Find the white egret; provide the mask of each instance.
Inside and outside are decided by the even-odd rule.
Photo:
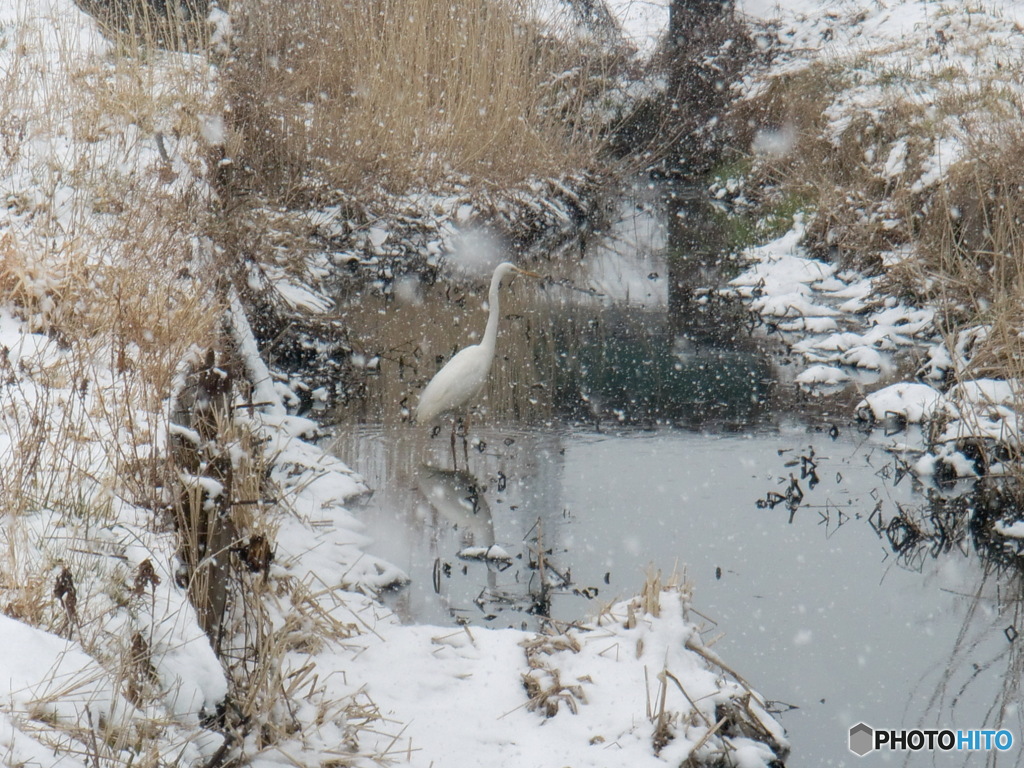
[[[488,297],[489,313],[483,337],[479,343],[464,348],[452,357],[435,375],[421,393],[415,415],[416,422],[426,425],[447,415],[453,416],[451,439],[453,463],[455,459],[456,418],[462,413],[466,413],[481,391],[488,378],[495,352],[499,318],[499,290],[503,279],[510,274],[519,274],[540,278],[537,274],[523,270],[508,262],[503,262],[496,267],[491,280]]]

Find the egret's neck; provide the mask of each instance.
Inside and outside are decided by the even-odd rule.
[[[498,329],[499,307],[499,290],[503,274],[500,270],[495,272],[492,278],[488,294],[489,314],[483,338],[480,345],[493,351],[495,347]]]

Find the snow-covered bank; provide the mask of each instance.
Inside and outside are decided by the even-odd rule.
[[[851,414],[867,429],[878,428],[888,436],[882,443],[906,460],[909,470],[927,487],[944,486],[962,478],[1015,477],[1020,469],[1016,464],[1022,444],[1018,409],[1021,387],[1019,380],[995,379],[975,372],[973,357],[989,330],[986,326],[969,326],[954,332],[948,342],[935,325],[935,309],[911,304],[886,293],[884,275],[871,275],[814,258],[805,244],[805,216],[798,215],[790,232],[764,245],[747,249],[743,255],[746,268],[722,293],[744,302],[762,323],[759,331],[783,339],[798,364],[779,371],[810,396],[829,395],[854,387],[864,395]],[[910,425],[924,426],[908,436],[905,432]]]
[[[467,759],[505,764],[601,766],[676,766],[694,757],[698,764],[765,765],[784,759],[789,748],[780,726],[765,710],[765,702],[706,647],[689,609],[690,594],[677,585],[611,607],[591,625],[552,635],[477,628],[401,627],[385,630],[383,641],[367,635],[360,643],[359,668],[372,681],[367,690],[381,708],[381,714],[407,724],[399,730],[390,752],[396,757],[406,753],[411,764],[464,763]]]
[[[1021,4],[1000,0],[970,6],[949,2],[879,2],[855,0],[826,4],[796,0],[780,3],[745,0],[737,5],[761,45],[774,53],[767,67],[752,69],[737,87],[739,115],[756,118],[749,155],[712,184],[714,197],[771,214],[791,204],[801,210],[789,232],[765,246],[746,249],[747,270],[732,282],[732,294],[743,298],[771,332],[778,331],[801,362],[794,383],[812,394],[856,386],[865,396],[855,410],[859,419],[897,433],[911,423],[925,427],[889,441],[926,486],[946,485],[956,479],[1019,474],[1019,387],[1014,345],[1019,330],[1012,265],[1020,261],[1015,238],[1015,192],[1001,196],[1002,174],[1016,184],[1014,141],[1019,132],[1020,54],[1024,48]]]

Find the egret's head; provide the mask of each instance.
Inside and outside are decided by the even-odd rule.
[[[522,275],[533,278],[541,278],[539,274],[522,269],[509,262],[503,262],[496,268],[494,273],[495,279],[499,282],[509,275]]]

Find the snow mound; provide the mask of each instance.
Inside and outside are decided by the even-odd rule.
[[[879,422],[896,417],[908,423],[920,423],[948,410],[948,402],[942,393],[925,384],[915,383],[900,383],[885,387],[870,394],[859,403],[856,408],[857,415],[862,421]]]
[[[612,606],[589,626],[553,636],[510,630],[449,629],[426,626],[386,626],[377,629],[383,640],[367,634],[353,640],[369,694],[384,715],[406,724],[393,748],[414,766],[464,764],[467,753],[479,764],[526,765],[572,765],[581,768],[640,768],[683,764],[691,756],[702,764],[713,764],[714,756],[729,752],[735,765],[766,766],[786,756],[789,747],[782,728],[767,711],[765,700],[729,669],[701,639],[700,628],[690,620],[687,592],[669,588]]]
[[[800,373],[796,378],[797,384],[808,389],[818,386],[834,386],[846,383],[851,378],[849,374],[841,368],[819,364],[811,366]]]

